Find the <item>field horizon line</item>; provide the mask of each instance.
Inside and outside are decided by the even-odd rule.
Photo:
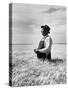
[[[16,44],[13,43],[8,45],[34,45],[31,43],[21,43],[23,44],[19,43],[14,43]],[[68,43],[53,43],[53,45],[58,44],[62,44],[66,45]]]

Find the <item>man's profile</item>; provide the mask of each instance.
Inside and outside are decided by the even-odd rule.
[[[43,36],[43,37],[39,43],[38,48],[36,49],[34,49],[34,51],[37,55],[38,58],[44,58],[42,59],[48,58],[46,59],[51,60],[51,51],[52,43],[52,39],[49,35],[50,31],[50,27],[47,25],[43,25],[45,26],[41,26],[41,32]]]

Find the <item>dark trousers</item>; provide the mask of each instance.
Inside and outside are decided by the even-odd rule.
[[[40,60],[42,58],[43,59],[47,58],[47,59],[51,60],[51,52],[49,52],[49,55],[48,53],[47,57],[45,53],[41,53],[39,52],[38,51],[37,56]]]

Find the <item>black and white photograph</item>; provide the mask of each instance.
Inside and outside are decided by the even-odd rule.
[[[67,46],[66,37],[66,16],[66,7],[64,6],[56,5],[38,4],[34,4],[16,3],[10,3],[9,6],[9,85],[14,87],[33,86],[55,85],[66,84],[67,82],[66,62],[66,44]]]

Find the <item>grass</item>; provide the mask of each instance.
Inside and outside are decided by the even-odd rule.
[[[12,67],[13,67],[12,72],[12,86],[16,87],[21,86],[30,86],[45,85],[49,85],[62,84],[66,84],[66,61],[64,58],[63,60],[61,59],[55,58],[57,59],[52,59],[51,61],[45,60],[44,63],[42,59],[37,59],[35,55],[28,56],[28,55],[23,54],[23,55],[22,57],[22,53],[20,57],[20,55],[13,56],[13,60]]]

